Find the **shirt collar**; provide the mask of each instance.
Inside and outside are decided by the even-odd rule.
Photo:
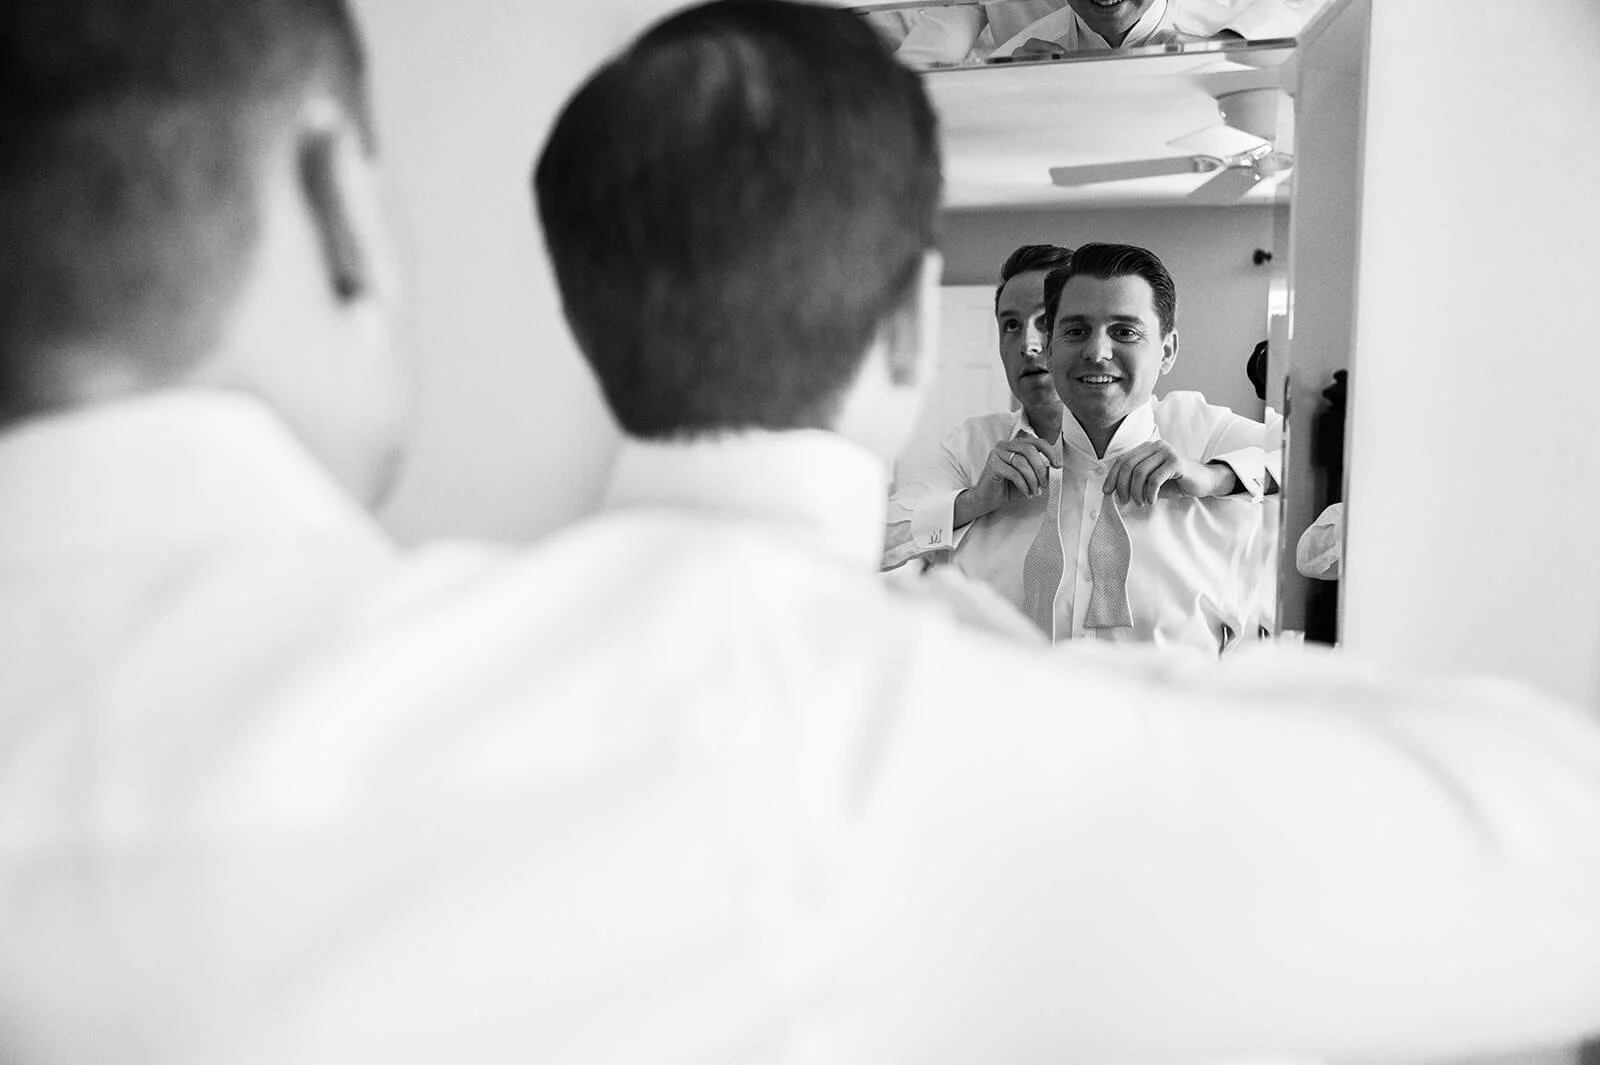
[[[1013,417],[1010,438],[1012,439],[1025,434],[1043,440],[1045,435],[1036,430],[1029,419],[1025,408],[1020,407],[1013,412]]]
[[[388,546],[376,524],[331,478],[268,407],[243,395],[195,389],[157,392],[26,421],[0,433],[0,558],[50,556],[79,551],[125,551],[228,538],[258,538],[293,530],[336,531]]]
[[[1127,415],[1117,430],[1107,448],[1104,458],[1108,458],[1156,438],[1158,434],[1154,416],[1155,401],[1153,397],[1144,404]],[[1086,456],[1092,460],[1096,460],[1094,449],[1085,431],[1068,408],[1063,420],[1063,440],[1069,448]]]
[[[619,451],[605,497],[606,507],[665,507],[717,515],[775,526],[856,566],[872,569],[881,557],[888,476],[885,465],[871,453],[836,434],[818,429],[781,432],[746,431],[672,442],[626,439]]]

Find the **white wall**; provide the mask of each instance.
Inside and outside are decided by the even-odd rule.
[[[1312,630],[1312,604],[1330,591],[1325,584],[1300,576],[1295,567],[1296,544],[1331,499],[1343,491],[1316,447],[1317,427],[1329,406],[1322,394],[1338,370],[1351,368],[1360,217],[1362,123],[1370,0],[1353,0],[1322,21],[1301,41],[1296,106],[1295,196],[1287,244],[1294,282],[1292,343],[1274,348],[1286,358],[1269,376],[1269,395],[1287,415],[1288,427],[1281,528],[1283,533],[1279,621],[1286,630]]]
[[[1226,208],[1163,208],[1072,211],[1048,210],[1006,210],[948,213],[944,225],[945,284],[995,284],[1002,261],[1023,243],[1052,243],[1073,247],[1092,241],[1140,244],[1156,252],[1174,275],[1179,297],[1180,356],[1157,390],[1195,389],[1241,413],[1259,417],[1262,408],[1245,374],[1245,364],[1254,346],[1267,337],[1270,266],[1256,266],[1250,257],[1256,248],[1273,250],[1273,206]]]
[[[1594,323],[1600,268],[1600,7],[1591,0],[1554,0],[1511,8],[1446,0],[1373,4],[1352,417],[1344,635],[1350,649],[1370,657],[1457,671],[1493,671],[1516,675],[1592,703],[1600,700],[1600,346]]]
[[[648,3],[511,4],[498,0],[357,0],[372,60],[381,143],[391,176],[392,198],[409,284],[409,316],[401,331],[422,378],[421,403],[413,460],[385,519],[402,540],[451,533],[527,540],[591,508],[617,436],[564,325],[535,224],[529,183],[532,161],[559,106],[596,64],[641,27]]]
[[[409,316],[401,331],[422,383],[413,459],[384,519],[402,540],[459,534],[529,540],[591,509],[616,444],[617,434],[565,328],[533,218],[529,179],[532,161],[559,106],[596,64],[677,0],[591,0],[583,5],[507,4],[496,0],[356,0],[372,58],[378,118],[409,289]],[[1184,350],[1167,388],[1198,388],[1243,411],[1255,410],[1242,362],[1265,331],[1263,287],[1268,273],[1249,264],[1249,252],[1272,243],[1270,207],[1207,211],[1104,211],[1046,218],[1027,212],[951,217],[948,283],[990,283],[1001,259],[1019,242],[1050,239],[1124,239],[1157,247],[1179,278]]]

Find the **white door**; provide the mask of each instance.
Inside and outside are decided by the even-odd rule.
[[[919,423],[895,464],[896,480],[902,470],[934,451],[943,435],[968,417],[1012,408],[1013,403],[1000,359],[994,312],[994,288],[986,285],[944,286],[934,376]]]

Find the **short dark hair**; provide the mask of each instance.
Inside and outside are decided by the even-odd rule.
[[[541,220],[569,324],[623,429],[635,437],[671,438],[737,428],[825,427],[879,328],[909,305],[926,251],[935,246],[941,182],[935,117],[919,79],[894,61],[876,32],[856,15],[838,8],[773,0],[720,0],[669,17],[596,72],[562,112],[537,164],[534,182]]]
[[[1082,275],[1104,280],[1127,276],[1136,276],[1145,280],[1152,290],[1154,306],[1163,337],[1175,329],[1177,306],[1177,294],[1173,279],[1161,260],[1152,252],[1142,247],[1118,244],[1090,243],[1078,248],[1068,266],[1054,270],[1046,276],[1044,288],[1046,319],[1053,331],[1062,289],[1071,278]]]
[[[64,350],[98,348],[135,356],[158,378],[178,375],[215,343],[244,277],[258,226],[254,163],[268,122],[316,80],[341,97],[365,130],[367,118],[361,45],[344,0],[3,0],[0,11],[0,422],[49,404],[48,390]]]
[[[1047,271],[1070,264],[1073,253],[1071,249],[1055,245],[1039,244],[1021,246],[1011,253],[1002,265],[994,297],[994,309],[998,312],[998,301],[1006,285],[1013,277],[1026,272]]]

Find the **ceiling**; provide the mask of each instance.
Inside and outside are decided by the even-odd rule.
[[[1067,208],[1179,205],[1212,174],[1191,174],[1110,182],[1073,188],[1056,187],[1050,180],[1050,167],[1191,155],[1209,150],[1189,140],[1182,149],[1169,143],[1221,124],[1214,95],[1239,89],[1277,87],[1291,68],[1293,48],[1281,45],[1167,54],[1112,56],[931,71],[923,75],[941,119],[944,138],[947,206],[953,209],[1053,206]],[[1269,204],[1288,196],[1288,174],[1261,181],[1239,204]],[[1277,148],[1293,152],[1293,111],[1285,96],[1278,123]],[[1227,133],[1225,128],[1198,137],[1200,144]]]

